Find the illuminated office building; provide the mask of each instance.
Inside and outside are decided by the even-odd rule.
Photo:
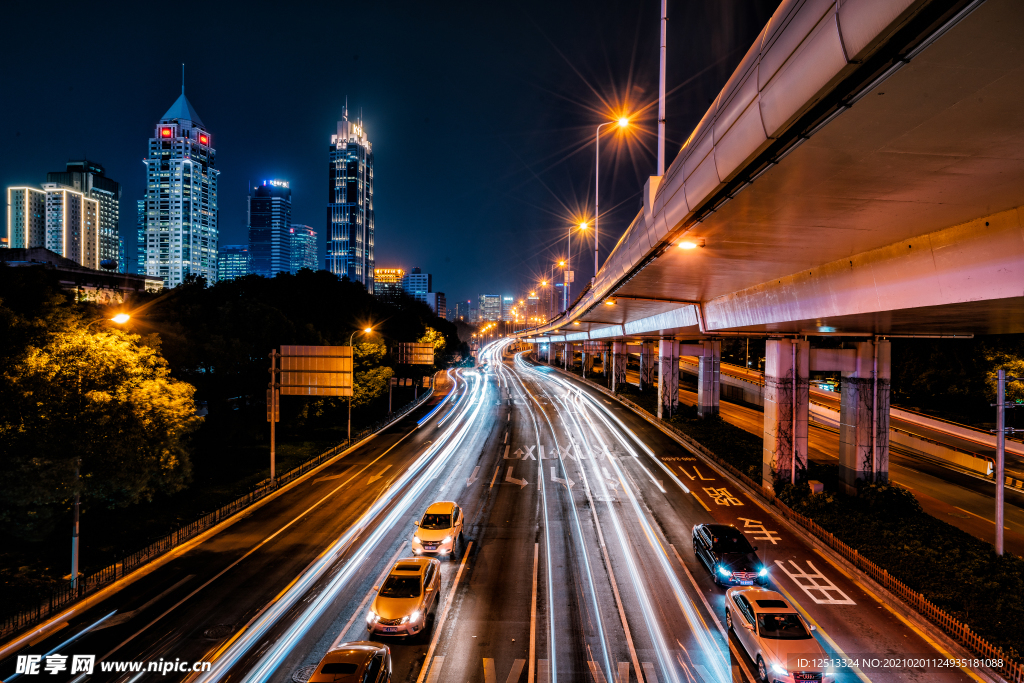
[[[218,281],[233,280],[248,275],[250,271],[250,253],[248,245],[225,245],[219,248],[218,257]]]
[[[513,296],[503,296],[501,303],[501,315],[500,319],[504,321],[513,321],[513,316],[512,309],[514,308],[515,300]]]
[[[398,302],[403,291],[403,284],[406,273],[402,268],[374,268],[374,294],[378,297],[385,300],[393,302]]]
[[[473,322],[496,322],[502,320],[502,299],[500,295],[491,295],[485,294],[479,296],[478,315],[477,313],[478,320]]]
[[[427,295],[433,292],[432,285],[432,275],[428,273],[422,273],[421,268],[415,267],[405,275],[402,282],[402,287],[405,294],[416,300],[429,304]]]
[[[301,224],[292,224],[290,229],[291,247],[291,272],[296,274],[299,270],[306,269],[316,271],[318,267],[318,254],[317,233],[309,226]]]
[[[347,105],[342,120],[337,122],[337,133],[332,135],[329,150],[329,201],[327,209],[326,269],[335,274],[363,284],[368,292],[374,293],[374,220],[373,197],[373,160],[372,147],[360,122],[349,122]]]
[[[148,155],[144,161],[147,171],[146,216],[144,236],[144,274],[161,277],[166,287],[174,287],[182,283],[187,275],[203,276],[210,283],[217,281],[218,229],[218,172],[215,168],[216,156],[209,131],[185,96],[183,88],[180,96],[161,118],[148,145]]]
[[[291,191],[287,181],[277,180],[264,180],[261,184],[255,187],[248,197],[248,231],[251,273],[271,278],[282,272],[288,273],[292,272],[291,237]]]

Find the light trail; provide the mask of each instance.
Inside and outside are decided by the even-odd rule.
[[[429,483],[445,465],[467,434],[481,412],[482,402],[476,402],[476,410],[464,409],[450,426],[357,521],[346,533],[321,554],[265,612],[241,634],[213,665],[210,671],[202,674],[196,680],[202,683],[217,681],[228,676],[250,650],[260,643],[274,625],[312,589],[329,572],[340,555],[352,545],[376,516],[392,506],[384,519],[362,542],[345,565],[262,655],[254,667],[244,674],[242,681],[255,683],[269,680],[286,656],[337,597],[375,547],[428,487]],[[472,389],[475,395],[481,392],[484,383],[474,381]]]
[[[588,551],[576,505],[572,498],[572,491],[567,488],[569,503],[577,533],[577,541],[584,560],[584,565],[589,585],[595,618],[598,627],[599,637],[602,649],[607,680],[613,680],[610,656],[603,622],[603,618],[597,598],[597,593]],[[561,451],[555,431],[550,419],[540,406],[539,400],[530,392],[517,374],[509,371],[505,367],[506,372],[519,383],[522,389],[534,402],[546,421],[559,456],[558,460],[562,470],[563,477],[568,477],[564,462],[561,456]],[[539,442],[540,435],[535,414],[531,409],[530,414],[534,424],[534,429]],[[542,461],[538,460],[541,467],[540,475],[543,482],[544,476]],[[517,363],[520,357],[517,355],[513,357]],[[549,604],[553,602],[549,598]]]

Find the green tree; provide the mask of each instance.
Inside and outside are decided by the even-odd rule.
[[[386,354],[386,348],[383,343],[365,342],[354,345],[355,366],[355,377],[352,402],[353,407],[365,406],[369,404],[376,398],[386,393],[388,389],[388,384],[394,373],[391,367],[381,366]]]
[[[986,382],[990,396],[994,400],[997,389],[998,369],[1005,369],[1007,375],[1013,377],[1024,377],[1024,358],[1006,352],[987,349],[985,355],[991,366],[986,375]],[[1005,388],[1005,396],[1007,401],[1024,401],[1024,381],[1007,381]]]
[[[0,463],[5,473],[5,484],[0,491],[0,518],[10,532],[35,537],[44,534],[67,508],[74,493],[79,491],[84,506],[120,507],[184,488],[191,472],[185,437],[202,423],[195,413],[192,385],[173,379],[163,358],[153,349],[140,343],[140,337],[117,330],[92,334],[76,326],[52,333],[41,346],[29,346],[19,361],[6,367],[3,378],[8,387],[0,411]],[[75,464],[81,461],[81,479],[74,478]]]

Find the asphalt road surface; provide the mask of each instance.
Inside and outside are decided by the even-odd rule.
[[[483,369],[462,372],[450,399],[426,417],[427,408],[344,456],[90,608],[66,616],[66,628],[0,661],[0,676],[10,681],[16,654],[96,654],[105,662],[211,661],[210,672],[47,674],[45,680],[150,681],[300,681],[335,642],[364,639],[367,608],[383,573],[408,552],[414,522],[433,500],[456,500],[466,512],[465,548],[442,564],[442,603],[429,636],[391,642],[395,682],[551,683],[559,680],[604,683],[752,681],[755,665],[724,627],[724,594],[693,554],[691,531],[694,524],[715,521],[736,524],[759,548],[759,557],[771,567],[771,587],[784,593],[816,628],[819,644],[836,657],[945,656],[897,613],[787,530],[710,466],[616,402],[553,370],[491,348],[482,353]],[[957,668],[864,667],[838,669],[837,681],[969,681],[973,676]]]

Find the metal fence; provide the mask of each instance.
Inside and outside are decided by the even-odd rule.
[[[617,399],[648,420],[671,432],[690,449],[714,462],[747,487],[750,493],[777,509],[782,516],[804,529],[901,600],[966,648],[983,659],[1001,661],[1003,666],[989,666],[1012,683],[1024,683],[1024,664],[1013,660],[1000,648],[992,644],[972,631],[969,626],[935,605],[922,595],[891,575],[887,570],[860,555],[857,549],[851,547],[812,520],[792,510],[777,498],[767,492],[763,487],[733,465],[715,454],[672,425],[658,418],[632,401],[612,393],[598,384],[584,380],[593,387]]]
[[[354,435],[351,442],[346,441],[306,461],[279,476],[276,485],[272,485],[269,479],[264,480],[244,495],[212,512],[181,527],[145,547],[90,575],[80,578],[76,587],[68,585],[52,590],[49,596],[40,600],[35,607],[0,619],[0,637],[5,637],[38,624],[71,604],[96,592],[103,587],[129,574],[137,568],[177,547],[265,497],[270,493],[314,469],[355,443],[404,417],[433,394],[432,388],[421,396],[391,415],[372,424]]]

